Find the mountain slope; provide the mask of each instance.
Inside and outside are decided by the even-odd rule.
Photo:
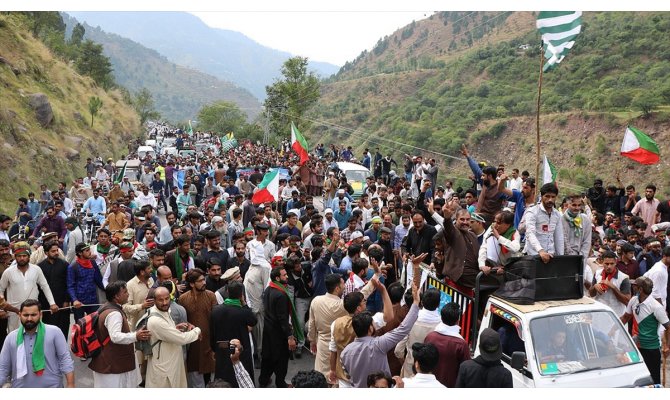
[[[292,56],[288,53],[268,48],[257,43],[240,33],[233,31],[211,28],[194,15],[178,12],[68,12],[72,16],[93,26],[99,26],[106,31],[116,33],[157,51],[174,63],[194,68],[245,88],[261,100],[265,98],[265,86],[272,84],[274,79],[280,77],[280,68],[284,61]],[[336,72],[339,68],[330,64],[312,62],[309,67],[324,77]]]
[[[141,131],[137,114],[124,102],[119,91],[106,92],[90,79],[75,72],[72,67],[55,58],[47,48],[30,34],[27,20],[18,14],[0,15],[0,46],[2,50],[0,66],[0,147],[6,154],[0,158],[0,184],[9,190],[0,191],[0,209],[5,213],[14,214],[17,195],[26,196],[29,190],[37,192],[41,183],[47,183],[49,188],[55,188],[57,181],[71,182],[73,178],[84,175],[83,165],[86,157],[97,156],[117,158],[127,153],[127,144],[136,138]],[[53,113],[53,121],[42,126],[30,104],[33,94],[45,94]],[[102,100],[103,105],[91,129],[88,108],[89,98],[96,96]]]
[[[478,155],[492,163],[502,162],[529,169],[534,176],[535,127],[533,120],[536,108],[540,53],[537,47],[539,36],[534,26],[536,16],[529,12],[499,13],[463,12],[437,14],[404,27],[382,39],[372,51],[363,53],[322,86],[322,97],[310,114],[316,128],[305,135],[318,138],[325,143],[345,143],[362,148],[378,146],[400,158],[404,152],[432,154],[443,160],[442,170],[458,168],[459,177],[470,175],[464,162],[448,163],[459,156],[460,145],[467,144],[476,147]],[[602,173],[611,183],[616,168],[629,170],[641,181],[646,181],[645,173],[657,168],[634,166],[616,155],[626,124],[640,125],[660,144],[667,139],[670,99],[670,49],[670,13],[599,12],[584,14],[582,30],[571,53],[556,70],[544,75],[541,112],[542,150],[558,167],[566,170],[562,175],[565,183],[585,186],[602,165],[612,166]],[[646,118],[640,118],[642,106],[649,103],[656,111]],[[565,132],[575,132],[575,138]]]
[[[176,65],[154,50],[149,49],[133,41],[114,34],[107,33],[98,27],[94,28],[84,23],[85,37],[103,45],[105,55],[109,57],[114,69],[113,74],[117,83],[135,94],[143,87],[148,89],[153,95],[157,111],[166,119],[172,121],[194,120],[198,112],[203,106],[219,100],[230,101],[237,104],[250,121],[260,113],[260,102],[247,90],[194,69]],[[69,32],[78,21],[67,14],[62,15]]]

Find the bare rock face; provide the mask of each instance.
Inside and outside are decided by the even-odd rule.
[[[37,93],[29,96],[29,103],[31,107],[35,111],[37,119],[41,126],[45,128],[49,126],[52,122],[54,118],[53,111],[50,103],[47,96],[42,93]]]
[[[80,152],[72,148],[66,148],[64,152],[66,157],[69,161],[75,161],[80,159]]]

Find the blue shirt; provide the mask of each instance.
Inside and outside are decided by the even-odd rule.
[[[102,196],[98,196],[98,198],[92,197],[86,200],[82,209],[87,210],[94,214],[106,214],[106,204],[105,200]]]
[[[342,212],[338,208],[336,212],[335,211],[333,216],[336,221],[337,221],[339,230],[343,230],[347,228],[348,222],[352,215],[352,214],[350,210],[345,210],[344,214],[340,213]]]
[[[37,218],[39,214],[40,208],[40,203],[37,201],[32,201],[31,203],[30,199],[27,203],[27,206],[33,219]]]
[[[526,202],[522,192],[514,189],[512,192],[512,196],[508,199],[515,203],[515,207],[514,226],[516,230],[522,218],[525,211],[526,206]]]

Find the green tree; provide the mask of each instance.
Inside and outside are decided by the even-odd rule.
[[[270,86],[266,86],[267,96],[264,105],[270,115],[270,128],[272,132],[282,135],[288,134],[291,121],[295,122],[303,133],[312,125],[303,116],[308,109],[317,102],[320,96],[320,86],[319,81],[314,72],[307,72],[308,59],[304,57],[294,57],[287,60],[283,65],[281,71],[283,77],[275,82]]]
[[[160,113],[154,110],[154,102],[153,97],[151,93],[148,89],[142,88],[135,96],[132,101],[132,105],[135,110],[139,116],[141,125],[143,125],[147,120],[160,118]]]
[[[85,28],[79,23],[77,23],[73,29],[70,40],[70,44],[74,46],[79,46],[83,40],[85,32]]]
[[[654,94],[650,92],[646,91],[642,91],[632,101],[631,105],[636,108],[643,112],[643,117],[645,118],[649,117],[654,110],[658,107],[660,103],[660,99]]]
[[[90,114],[91,114],[91,127],[93,127],[94,118],[98,113],[101,108],[102,108],[103,104],[100,98],[96,96],[92,96],[94,97],[90,97],[88,106]]]
[[[90,40],[86,40],[81,46],[78,58],[75,63],[77,70],[82,74],[89,76],[98,84],[106,90],[112,87],[114,83],[112,72],[113,71],[110,60],[103,53],[103,46]]]
[[[59,12],[53,11],[31,11],[24,13],[29,17],[31,24],[31,32],[35,38],[41,37],[45,32],[56,31],[64,33],[66,26]]]
[[[225,134],[229,132],[240,132],[246,123],[246,116],[235,103],[224,101],[219,101],[203,107],[198,114],[198,129],[201,131],[212,131],[221,134]]]

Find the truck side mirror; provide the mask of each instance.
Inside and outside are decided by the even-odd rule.
[[[523,368],[526,362],[526,356],[525,352],[520,351],[516,351],[512,353],[511,362],[511,368],[521,371]]]

